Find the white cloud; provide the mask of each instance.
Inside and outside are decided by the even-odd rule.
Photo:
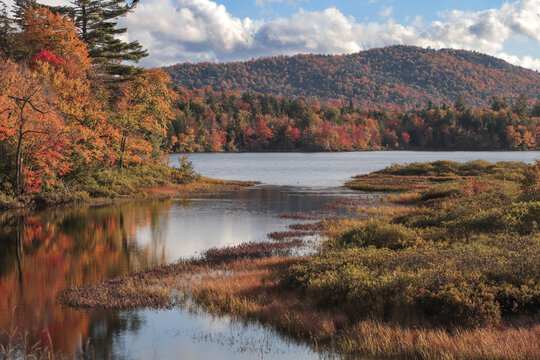
[[[70,4],[70,0],[47,0],[43,1],[38,1],[39,3],[51,6],[63,6],[68,5]],[[14,0],[4,0],[4,2],[8,8],[12,8],[15,2]]]
[[[384,7],[380,10],[379,15],[382,17],[387,17],[391,16],[394,10],[393,6],[388,6],[390,7]]]
[[[404,44],[438,48],[454,48],[474,50],[490,54],[525,67],[540,70],[540,54],[529,53],[525,56],[519,57],[505,51],[504,43],[516,37],[527,38],[530,43],[540,43],[540,0],[520,0],[504,3],[501,7],[478,12],[454,10],[440,13],[438,20],[425,24],[419,16],[407,25],[398,24],[392,19],[379,22],[358,22],[352,17],[345,15],[335,8],[329,8],[323,11],[300,10],[289,18],[282,18],[266,21],[235,17],[223,6],[212,0],[142,0],[134,12],[121,20],[121,25],[129,28],[128,38],[132,40],[138,40],[149,49],[151,56],[141,63],[146,66],[157,66],[186,61],[218,61],[241,60],[270,55],[308,53],[336,54],[351,53],[370,48],[396,44]],[[381,10],[381,16],[391,16],[393,7]],[[294,0],[255,0],[264,3]],[[57,3],[69,0],[49,0]]]
[[[527,36],[533,42],[540,42],[540,18],[536,15],[540,6],[540,0],[521,0],[504,4],[499,8],[476,12],[454,10],[441,13],[438,20],[425,25],[419,17],[408,25],[397,24],[392,18],[384,22],[358,22],[352,17],[346,16],[335,8],[318,11],[300,10],[289,18],[280,18],[269,21],[254,21],[249,18],[240,19],[230,14],[225,7],[210,0],[178,0],[174,3],[170,0],[143,0],[136,10],[122,23],[130,28],[130,37],[139,40],[148,47],[152,56],[144,61],[144,65],[161,65],[184,61],[199,61],[203,60],[224,61],[248,59],[254,57],[283,54],[310,53],[336,54],[351,53],[370,48],[395,44],[404,44],[442,48],[460,48],[484,52],[523,66],[540,70],[540,59],[532,54],[521,58],[504,53],[504,41],[515,35]],[[393,7],[382,9],[380,15],[386,17],[392,15]],[[262,4],[282,0],[260,0]]]
[[[540,71],[540,58],[534,58],[531,56],[525,56],[521,58],[517,56],[513,55],[509,55],[505,53],[498,53],[497,56],[506,61],[512,64],[521,66],[527,68],[534,69],[538,71]]]
[[[279,3],[284,3],[290,6],[297,7],[299,6],[299,3],[306,2],[310,1],[308,0],[255,0],[255,5],[260,7],[264,7],[270,4]]]
[[[122,25],[128,27],[130,39],[137,39],[145,46],[149,48],[152,54],[152,59],[146,64],[159,65],[174,62],[178,59],[186,59],[194,61],[209,60],[219,60],[218,55],[231,53],[254,47],[252,35],[256,24],[248,18],[242,19],[237,18],[228,13],[225,7],[209,0],[179,0],[174,4],[168,0],[146,0],[139,4],[134,13],[121,20]]]

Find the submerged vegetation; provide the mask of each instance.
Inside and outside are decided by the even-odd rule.
[[[125,308],[173,306],[189,298],[210,312],[257,320],[274,327],[283,333],[320,349],[333,349],[343,354],[411,358],[505,358],[528,359],[538,357],[540,348],[540,164],[471,162],[470,163],[440,162],[394,166],[369,175],[383,183],[388,179],[419,177],[425,185],[420,189],[412,182],[408,193],[391,196],[383,203],[345,201],[360,215],[353,218],[333,218],[313,223],[292,225],[289,233],[275,233],[271,238],[277,240],[266,244],[248,244],[230,248],[209,250],[202,258],[148,270],[142,273],[109,281],[65,290],[57,298],[63,304],[80,307]],[[298,239],[282,241],[293,237],[297,234],[322,232],[324,240],[316,254],[304,257],[289,256],[281,250],[302,245]]]

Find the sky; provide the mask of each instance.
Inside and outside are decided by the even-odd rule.
[[[451,48],[472,50],[496,56],[517,65],[540,71],[540,0],[439,0],[330,0],[141,0],[136,9],[120,21],[120,25],[129,28],[125,40],[137,40],[150,51],[150,56],[142,60],[140,64],[147,67],[161,66],[184,62],[197,62],[206,61],[219,62],[247,60],[264,56],[291,55],[302,53],[327,54],[347,54],[378,47],[399,44],[436,48]],[[69,0],[43,0],[45,4],[56,5]]]

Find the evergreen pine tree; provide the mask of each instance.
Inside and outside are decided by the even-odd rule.
[[[497,111],[499,111],[507,108],[508,107],[508,103],[506,98],[502,98],[502,99],[498,96],[493,96],[491,100],[491,106],[492,110]]]
[[[6,4],[0,0],[0,53],[7,57],[11,57],[15,47],[14,38],[14,30],[13,22],[8,13]]]
[[[523,119],[529,116],[530,107],[529,104],[529,100],[526,94],[521,94],[518,98],[512,105],[512,106],[511,110],[516,114],[522,119]]]
[[[17,24],[21,27],[24,25],[24,21],[23,17],[26,10],[31,7],[37,7],[39,6],[35,0],[15,0],[14,2],[13,9],[14,19]]]
[[[138,73],[140,70],[133,66],[124,64],[125,61],[137,62],[148,54],[138,41],[125,42],[117,37],[127,32],[127,28],[117,28],[117,19],[126,15],[138,4],[139,0],[135,0],[128,3],[124,0],[74,0],[71,6],[57,8],[57,10],[67,14],[74,19],[76,27],[78,28],[81,39],[87,43],[90,57],[96,65],[101,65],[108,74],[124,77]]]
[[[538,99],[533,107],[531,112],[531,116],[538,117],[540,117],[540,99]]]
[[[455,102],[454,107],[456,111],[464,112],[466,109],[466,104],[465,99],[463,95],[458,95],[458,96]]]

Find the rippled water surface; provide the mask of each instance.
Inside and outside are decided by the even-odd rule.
[[[85,348],[90,349],[95,358],[128,359],[253,359],[310,359],[328,355],[315,353],[306,346],[292,342],[257,324],[243,324],[224,317],[217,318],[203,313],[193,314],[184,309],[124,312],[78,311],[55,305],[56,293],[67,286],[99,281],[147,267],[198,255],[209,248],[234,245],[250,241],[266,241],[268,232],[285,230],[294,221],[280,218],[279,214],[320,209],[326,204],[343,196],[360,196],[340,187],[348,178],[356,174],[370,172],[394,163],[448,159],[459,161],[481,158],[489,160],[520,160],[530,162],[540,157],[540,152],[368,152],[364,153],[304,154],[195,154],[190,157],[198,172],[216,178],[263,181],[262,185],[231,194],[222,194],[164,201],[147,201],[126,203],[113,206],[52,209],[45,211],[15,211],[0,213],[0,328],[7,329],[13,326],[39,336],[48,342],[47,329],[55,349],[69,353]]]

